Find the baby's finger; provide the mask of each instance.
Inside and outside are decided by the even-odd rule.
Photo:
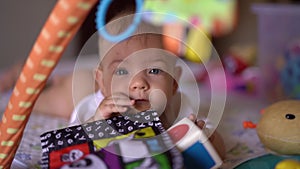
[[[120,113],[126,112],[128,109],[128,107],[126,106],[125,106],[116,105],[112,106],[110,110],[115,113],[117,112]]]
[[[132,100],[121,98],[112,98],[110,99],[105,103],[111,105],[126,106],[132,106],[134,104],[134,100]]]
[[[195,114],[190,114],[188,117],[188,119],[194,122],[196,122],[197,119]]]
[[[126,99],[130,100],[128,95],[127,95],[124,93],[116,92],[118,93],[113,93],[111,96],[111,98],[118,99],[116,98],[122,99]]]
[[[130,100],[130,98],[126,95],[123,93],[115,93],[109,98],[114,101],[112,102],[114,103],[110,103],[113,104],[127,106],[133,105],[134,101],[135,100]]]
[[[203,120],[197,119],[195,123],[199,128],[203,129],[203,128],[205,124],[205,122]]]
[[[94,118],[94,120],[100,120],[109,118],[113,116],[113,114],[115,114],[119,112],[124,112],[128,109],[126,107],[122,106],[107,105],[105,106],[99,107],[96,112]]]

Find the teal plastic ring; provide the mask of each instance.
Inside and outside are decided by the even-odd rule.
[[[143,0],[136,0],[136,12],[134,17],[133,22],[125,31],[117,35],[112,35],[107,32],[104,25],[105,25],[105,15],[107,12],[107,10],[112,1],[113,0],[101,0],[103,1],[99,4],[97,13],[96,14],[96,23],[97,29],[100,35],[102,36],[106,39],[112,42],[119,42],[127,38],[133,34],[136,29],[142,18],[141,14],[142,10]]]

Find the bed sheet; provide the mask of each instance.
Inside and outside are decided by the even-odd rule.
[[[229,93],[227,97],[225,109],[220,123],[218,129],[219,133],[223,136],[227,151],[226,158],[222,167],[222,169],[233,168],[238,168],[239,164],[253,158],[264,155],[268,153],[258,139],[255,129],[243,129],[243,121],[250,121],[257,122],[260,116],[260,110],[266,106],[266,103],[256,97],[245,94],[237,93]],[[30,118],[26,126],[23,137],[15,157],[12,168],[39,168],[39,163],[41,156],[40,134],[55,129],[62,128],[68,125],[68,121],[60,118],[32,113]],[[2,94],[0,100],[1,104],[0,107],[1,113],[5,107],[9,97],[9,94]],[[208,104],[204,101],[210,99],[202,99],[201,104]],[[206,93],[200,92],[202,96]]]
[[[239,168],[238,165],[250,159],[267,154],[265,150],[257,137],[255,129],[243,129],[243,121],[248,120],[253,121],[254,123],[258,121],[260,114],[260,110],[266,105],[255,97],[241,94],[228,94],[227,100],[224,113],[221,121],[218,130],[223,137],[226,145],[227,151],[226,158],[222,167],[222,169],[235,168]],[[14,165],[11,167],[17,166],[20,168],[39,168],[39,161],[41,157],[40,135],[46,131],[64,127],[69,123],[65,120],[50,116],[40,115],[33,113],[30,118],[24,132],[23,138],[15,157]]]
[[[42,152],[40,139],[40,135],[45,132],[60,128],[64,128],[68,125],[68,121],[64,119],[50,116],[33,113],[32,113],[30,118],[24,131],[23,137],[20,144],[14,159],[14,164],[11,168],[40,168],[39,166],[40,160],[42,156]]]
[[[60,127],[65,126],[68,124],[67,120],[62,119],[43,115],[39,115],[32,112],[23,134],[23,137],[20,144],[11,167],[13,169],[34,168],[38,168],[37,165],[39,160],[41,156],[41,149],[39,135],[45,131],[54,129]],[[56,74],[61,74],[59,75],[67,74],[73,71],[75,61],[71,59],[67,59],[69,60],[64,60],[59,63],[54,70],[49,78]],[[9,100],[12,93],[12,89],[5,92],[0,92],[0,117],[1,119]],[[3,80],[3,76],[11,71],[10,68],[5,69],[0,69],[0,80]]]
[[[224,140],[226,148],[226,158],[222,167],[225,169],[230,168],[234,168],[239,169],[240,164],[247,161],[258,157],[263,156],[269,153],[264,147],[260,141],[257,135],[256,130],[250,128],[246,129],[242,126],[244,121],[250,121],[256,124],[259,120],[261,115],[260,111],[268,105],[266,101],[261,99],[256,96],[251,95],[247,94],[235,93],[230,93],[227,98],[225,110],[221,121],[218,128],[219,133],[221,134]]]
[[[24,131],[22,139],[15,156],[14,160],[12,164],[11,169],[23,169],[27,168],[30,169],[35,168],[39,168],[39,162],[42,154],[41,147],[40,138],[40,134],[41,134],[47,131],[52,130],[59,128],[65,127],[69,124],[68,120],[56,117],[45,115],[39,114],[32,112]],[[9,100],[12,91],[9,91],[4,93],[0,93],[0,117],[2,118],[3,113]]]

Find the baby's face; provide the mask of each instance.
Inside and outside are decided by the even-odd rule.
[[[135,101],[134,108],[140,111],[143,111],[152,108],[163,112],[171,98],[175,93],[177,89],[176,74],[176,57],[171,55],[162,49],[161,37],[157,35],[140,35],[120,43],[113,47],[101,62],[101,66],[99,69],[100,74],[98,73],[97,81],[104,96],[108,97],[114,94],[122,94]]]

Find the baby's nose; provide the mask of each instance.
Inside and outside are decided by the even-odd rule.
[[[145,90],[149,89],[149,85],[146,79],[147,78],[143,76],[141,72],[140,74],[136,75],[133,79],[131,83],[130,88],[133,90]]]

